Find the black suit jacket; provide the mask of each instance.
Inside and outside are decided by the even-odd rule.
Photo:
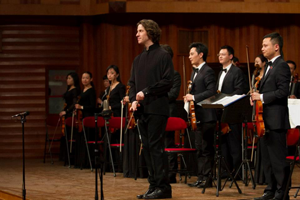
[[[263,95],[263,117],[266,129],[271,130],[284,129],[288,129],[290,128],[287,104],[289,92],[289,87],[290,79],[291,75],[289,67],[286,62],[281,58],[283,57],[278,57],[274,62],[270,68],[268,72],[261,81],[259,92]]]
[[[233,95],[238,94],[243,94],[244,92],[244,88],[246,83],[244,77],[243,71],[239,68],[233,65],[231,65],[230,70],[226,73],[221,90],[221,93]],[[220,71],[218,76],[218,80],[216,86],[216,92],[218,89],[219,81],[222,71]]]
[[[174,70],[173,83],[173,85],[169,92],[168,91],[169,105],[170,117],[177,117],[178,115],[177,109],[176,100],[180,92],[181,84],[181,78],[180,73]]]
[[[203,109],[201,106],[197,105],[197,103],[210,97],[214,95],[216,92],[215,88],[216,80],[214,71],[206,64],[204,64],[201,69],[197,74],[192,84],[192,87],[191,94],[193,94],[195,99],[195,104],[196,104],[195,108],[195,112],[197,121],[204,122],[216,121],[217,120],[216,113],[215,109]],[[195,72],[193,72],[191,78],[191,80],[193,80]]]

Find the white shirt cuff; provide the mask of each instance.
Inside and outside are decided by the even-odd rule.
[[[264,103],[263,96],[263,94],[260,94],[260,98],[262,103]]]

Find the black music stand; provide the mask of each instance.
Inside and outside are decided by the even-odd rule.
[[[222,191],[228,179],[228,177],[224,184],[221,188],[221,164],[228,172],[230,177],[235,184],[239,193],[242,193],[233,175],[230,171],[226,162],[224,158],[221,154],[221,137],[222,133],[221,128],[221,123],[242,123],[244,118],[243,116],[244,106],[244,102],[242,102],[246,96],[239,95],[239,97],[234,100],[230,99],[225,103],[225,97],[230,97],[232,96],[221,93],[213,96],[200,102],[201,106],[205,109],[206,108],[215,108],[218,114],[217,115],[219,125],[219,129],[216,133],[214,139],[215,148],[216,150],[214,166],[218,169],[215,175],[217,179],[217,185],[214,181],[217,191],[216,194],[217,198],[219,195],[219,191]],[[214,173],[211,172],[208,181],[206,181],[206,185],[210,180],[214,180],[213,175]],[[202,193],[204,193],[207,186],[207,184],[203,189]],[[223,102],[218,102],[219,100],[223,100]],[[217,144],[219,148],[216,148]]]

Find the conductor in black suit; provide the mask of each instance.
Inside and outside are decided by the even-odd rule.
[[[138,126],[141,132],[143,147],[143,153],[148,171],[149,188],[147,192],[136,197],[139,199],[151,199],[172,198],[172,191],[168,179],[168,166],[164,148],[164,144],[165,130],[169,113],[169,108],[168,93],[172,86],[173,82],[173,75],[174,71],[171,56],[165,50],[160,47],[159,42],[161,31],[157,23],[152,20],[142,20],[137,23],[137,33],[136,35],[138,43],[145,47],[144,51],[134,59],[132,66],[132,71],[129,83],[131,87],[129,94],[130,100],[132,104],[131,110],[139,113],[139,117]]]
[[[259,90],[259,93],[255,92],[251,94],[251,99],[254,100],[262,101],[263,105],[263,117],[266,130],[265,134],[261,139],[262,159],[264,171],[266,177],[267,187],[265,188],[263,196],[254,199],[257,200],[264,200],[271,199],[282,200],[284,197],[284,192],[287,185],[287,181],[289,173],[289,165],[286,161],[287,152],[286,137],[287,130],[290,128],[287,103],[289,92],[289,88],[291,73],[288,64],[283,60],[282,55],[283,40],[279,33],[272,33],[264,36],[262,44],[262,54],[269,60],[268,65],[265,69],[264,77],[262,78]]]
[[[185,102],[194,101],[195,105],[195,112],[197,123],[197,131],[195,131],[195,144],[197,151],[197,159],[198,169],[197,174],[198,178],[196,182],[189,184],[190,187],[194,187],[203,188],[206,183],[206,181],[210,181],[206,186],[211,187],[212,183],[208,178],[209,174],[212,170],[214,158],[214,150],[213,146],[214,138],[214,134],[216,127],[216,119],[217,121],[216,113],[214,109],[204,109],[199,105],[197,103],[210,97],[216,93],[215,87],[216,83],[215,72],[207,65],[206,60],[208,52],[208,48],[204,44],[200,43],[192,43],[189,47],[190,51],[189,53],[189,57],[192,66],[195,66],[193,72],[191,76],[192,85],[191,94],[187,94],[183,97]]]
[[[244,87],[246,83],[244,77],[243,71],[239,68],[232,64],[232,60],[234,56],[234,49],[230,46],[226,45],[221,47],[218,55],[220,64],[222,65],[222,70],[219,72],[218,79],[216,86],[216,90],[219,92],[230,95],[234,95],[236,94],[240,95],[244,93]],[[240,122],[236,124],[229,124],[230,132],[227,134],[222,135],[222,140],[221,148],[222,156],[224,156],[230,170],[237,170],[242,161],[242,148],[241,144],[242,140],[241,133],[242,126]],[[223,177],[229,175],[225,173],[222,175]]]

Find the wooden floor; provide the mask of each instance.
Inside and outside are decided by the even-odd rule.
[[[33,200],[82,200],[95,199],[95,173],[87,169],[82,170],[72,168],[64,167],[62,163],[57,161],[52,166],[49,162],[45,164],[40,160],[26,160],[26,186],[27,198]],[[228,183],[223,191],[221,191],[219,197],[216,197],[216,188],[210,188],[206,190],[205,194],[201,193],[201,189],[188,187],[185,183],[180,183],[172,184],[172,188],[173,200],[197,200],[228,199],[236,199],[245,200],[262,195],[264,186],[260,185],[259,184],[255,190],[252,189],[252,185],[245,187],[241,181],[237,181],[242,191],[242,195],[238,193],[236,187],[230,189]],[[104,177],[104,198],[107,200],[116,200],[120,199],[125,200],[129,200],[136,199],[136,195],[145,192],[148,187],[147,179],[139,179],[136,181],[131,178],[123,178],[121,174],[117,174],[117,177],[113,177],[113,173],[107,173]],[[22,194],[22,160],[0,160],[0,190],[21,196]],[[300,186],[300,169],[296,167],[293,177],[293,186]],[[187,181],[190,182],[194,182],[197,177],[193,177]],[[290,196],[295,194],[295,189],[290,191]]]

